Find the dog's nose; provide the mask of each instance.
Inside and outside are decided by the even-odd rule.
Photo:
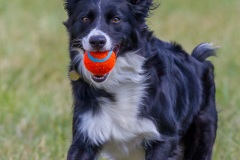
[[[100,49],[103,48],[106,43],[107,40],[106,40],[105,36],[99,35],[97,36],[91,36],[89,40],[90,45],[94,48],[96,49]]]

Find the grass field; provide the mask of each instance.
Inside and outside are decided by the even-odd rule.
[[[6,1],[1,0],[0,5],[0,160],[61,160],[65,159],[66,153],[71,140],[71,94],[69,82],[67,78],[67,66],[69,62],[67,48],[67,34],[62,23],[67,17],[62,5],[62,0],[56,0],[52,1],[46,0],[37,1],[27,0]],[[213,156],[213,160],[237,160],[240,156],[240,91],[239,87],[240,79],[240,44],[239,40],[240,36],[240,0],[204,0],[200,1],[184,0],[161,0],[161,5],[148,20],[148,24],[155,31],[155,35],[167,41],[176,41],[181,43],[189,52],[199,43],[204,41],[211,42],[220,47],[217,58],[211,58],[215,66],[217,93],[217,101],[219,113],[219,129]]]

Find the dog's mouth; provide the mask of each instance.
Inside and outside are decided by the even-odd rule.
[[[91,77],[94,82],[101,83],[105,81],[108,77],[110,75],[111,71],[108,73],[100,75],[98,74],[99,75],[91,73]],[[113,51],[115,54],[117,59],[120,48],[121,45],[119,44],[115,46],[111,51]],[[111,52],[109,51],[97,51],[100,52]]]
[[[108,77],[109,73],[108,74],[102,75],[94,75],[92,74],[91,76],[92,80],[98,83],[104,82]]]
[[[121,45],[119,44],[117,44],[113,50],[116,54],[117,57],[118,55],[118,53],[120,49]]]

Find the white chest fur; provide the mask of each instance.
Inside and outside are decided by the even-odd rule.
[[[115,95],[115,101],[111,101],[106,98],[99,98],[100,108],[99,113],[94,114],[90,111],[79,117],[83,122],[79,128],[80,131],[87,135],[94,144],[100,144],[104,143],[103,150],[109,159],[120,160],[144,160],[144,151],[140,144],[145,140],[150,139],[160,139],[161,137],[154,124],[151,120],[144,118],[138,116],[141,104],[141,101],[144,96],[144,92],[145,86],[144,81],[145,75],[139,74],[142,70],[143,58],[134,54],[128,54],[127,56],[118,58],[117,64],[106,82],[97,87],[102,88]]]
[[[123,160],[126,158],[130,160],[144,160],[144,155],[142,147],[141,149],[141,144],[145,139],[160,138],[160,136],[153,122],[145,118],[139,118],[138,115],[139,111],[139,107],[141,100],[141,96],[142,95],[138,94],[143,92],[137,87],[123,86],[118,90],[118,94],[116,96],[116,102],[112,102],[106,99],[100,99],[101,105],[101,111],[94,115],[90,112],[86,114],[82,117],[83,123],[81,127],[81,131],[87,134],[91,138],[92,142],[96,144],[108,142],[103,146],[103,152],[105,152],[109,155],[114,159],[118,159]]]

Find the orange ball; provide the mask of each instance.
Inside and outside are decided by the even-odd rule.
[[[113,68],[116,62],[116,55],[114,51],[96,52],[92,52],[86,51],[84,54],[84,59],[83,59],[85,67],[94,75],[96,75],[101,76],[106,74],[110,72]]]

